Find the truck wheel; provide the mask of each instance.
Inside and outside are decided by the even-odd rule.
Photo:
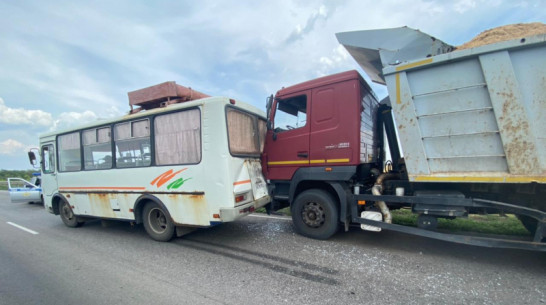
[[[324,191],[316,189],[312,189],[303,192],[296,198],[292,206],[292,217],[294,226],[297,233],[310,238],[323,240],[327,239],[336,233],[338,229],[338,212],[336,200],[328,193]]]
[[[174,225],[165,211],[158,205],[154,203],[149,203],[144,207],[143,214],[143,221],[145,229],[149,236],[154,240],[163,242],[171,240],[173,238],[175,230],[175,226]]]
[[[70,206],[67,201],[63,200],[60,202],[59,213],[61,218],[64,224],[69,227],[79,227],[85,222],[79,221],[78,217],[74,214]]]

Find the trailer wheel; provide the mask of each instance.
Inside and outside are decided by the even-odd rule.
[[[147,203],[143,211],[143,221],[145,229],[149,236],[153,239],[157,241],[165,242],[170,240],[174,237],[175,227],[174,225],[165,211],[158,205],[154,203]]]
[[[338,212],[336,200],[328,193],[324,191],[316,189],[312,189],[303,192],[296,198],[292,206],[292,217],[294,226],[297,233],[310,238],[323,240],[327,239],[336,233],[338,229]]]
[[[69,227],[80,227],[84,222],[79,220],[77,216],[75,215],[74,214],[68,202],[64,200],[61,200],[60,204],[59,213],[62,220],[65,225]]]

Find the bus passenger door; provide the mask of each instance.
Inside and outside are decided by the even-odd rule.
[[[52,208],[51,203],[51,198],[53,194],[57,191],[57,178],[55,157],[56,155],[55,150],[55,146],[53,142],[44,144],[41,148],[41,163],[42,177],[41,186],[44,198],[44,207],[50,212]]]

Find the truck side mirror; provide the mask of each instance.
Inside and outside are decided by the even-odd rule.
[[[270,95],[266,100],[266,115],[269,122],[271,109],[273,102],[274,98],[273,95]]]

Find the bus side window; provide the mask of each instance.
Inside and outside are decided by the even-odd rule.
[[[73,133],[62,135],[58,137],[59,159],[59,170],[63,172],[73,171],[77,171],[81,170],[80,143],[80,132],[73,132]]]
[[[83,136],[84,160],[84,165],[86,170],[93,169],[107,169],[112,167],[112,153],[111,144],[110,127],[104,127],[102,128],[84,130],[82,134]]]
[[[146,158],[146,154],[150,155],[150,136],[149,119],[144,120],[141,120],[117,124],[114,126],[114,135],[116,151],[116,168],[138,167],[151,166],[151,158]]]
[[[155,132],[154,136],[155,140],[155,161],[157,165],[186,164],[198,164],[201,160],[201,118],[199,109],[192,109],[173,113],[160,115],[156,117],[154,122]]]

